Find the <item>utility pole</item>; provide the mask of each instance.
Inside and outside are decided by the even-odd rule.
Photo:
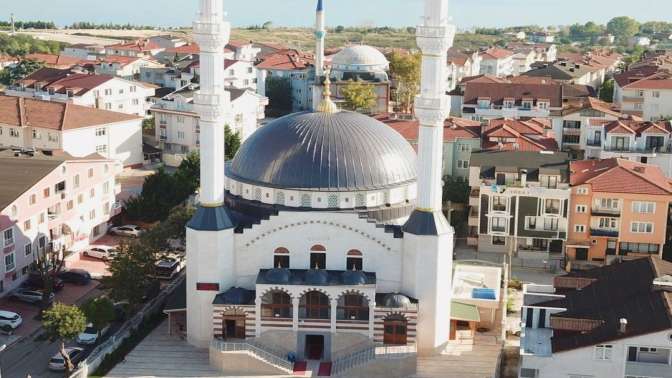
[[[11,17],[11,35],[14,35],[16,31],[15,28],[15,22],[14,15],[12,12]]]

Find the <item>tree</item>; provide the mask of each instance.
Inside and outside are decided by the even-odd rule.
[[[413,54],[403,54],[398,52],[394,52],[389,56],[390,64],[390,71],[392,78],[396,85],[396,97],[401,111],[410,113],[412,108],[415,97],[419,92],[420,88],[421,55],[417,53]]]
[[[636,35],[635,34],[639,32],[640,25],[636,20],[630,17],[624,16],[616,17],[610,20],[607,25],[607,31],[611,34],[615,36],[619,44],[626,45],[628,44],[630,38]]]
[[[449,201],[457,203],[467,203],[469,198],[470,187],[468,181],[457,178],[450,176],[445,176],[443,179],[443,202],[447,202]]]
[[[155,265],[158,260],[157,254],[158,250],[154,249],[151,243],[144,243],[141,241],[136,241],[129,243],[120,245],[118,249],[120,253],[111,261],[108,268],[110,275],[103,278],[103,283],[110,288],[110,296],[116,300],[125,300],[129,302],[129,307],[134,308],[141,304],[146,295],[147,288],[151,286],[153,280],[150,276],[154,273],[154,269]],[[145,238],[141,239],[150,240]]]
[[[359,81],[353,81],[351,80],[343,87],[341,92],[345,100],[345,106],[349,109],[355,111],[363,111],[367,112],[376,106],[376,99],[377,97],[373,86]]]
[[[52,308],[44,312],[42,321],[42,325],[49,340],[53,341],[60,341],[60,353],[65,361],[66,375],[74,369],[73,363],[65,350],[65,342],[73,339],[86,328],[86,318],[83,312],[75,306],[71,306],[59,303],[56,303]]]
[[[273,108],[280,111],[291,111],[292,107],[292,89],[290,80],[288,78],[271,76],[266,79],[266,94],[269,99],[269,107]]]
[[[22,60],[14,66],[8,67],[0,72],[0,83],[7,85],[11,85],[31,74],[44,66],[45,65],[41,62],[36,61],[27,59],[29,60]]]
[[[613,79],[609,79],[604,82],[601,87],[599,91],[599,97],[602,101],[609,102],[613,102],[614,88],[614,81]]]
[[[338,33],[342,33],[345,29],[345,27],[341,25],[339,25],[335,28],[335,32]]]
[[[143,119],[142,124],[142,129],[146,131],[149,130],[154,130],[155,128],[155,118],[156,117],[152,116],[151,117]]]
[[[272,28],[273,23],[271,21],[267,21],[263,23],[262,28],[262,29],[269,30]]]
[[[63,255],[65,251],[65,247],[60,251],[47,246],[44,251],[38,252],[35,255],[35,260],[33,264],[35,271],[39,274],[43,287],[43,301],[42,305],[44,309],[50,303],[49,298],[54,291],[54,283],[57,276],[62,270],[64,266],[64,260]]]
[[[81,307],[82,312],[84,313],[88,322],[92,323],[93,327],[99,331],[103,329],[115,319],[115,311],[113,302],[109,299],[105,297],[101,297],[97,298],[94,298],[84,303]]]
[[[225,127],[225,154],[226,154],[225,158],[228,160],[234,159],[235,155],[239,149],[241,144],[241,137],[239,132],[233,132],[227,124]]]

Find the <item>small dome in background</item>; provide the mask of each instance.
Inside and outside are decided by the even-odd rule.
[[[306,271],[304,280],[305,284],[316,285],[327,285],[329,281],[328,278],[328,274],[326,270],[315,269],[311,269]]]
[[[410,299],[406,296],[402,294],[396,293],[393,293],[386,295],[383,301],[383,307],[396,308],[403,308],[410,307],[411,303]]]
[[[358,70],[367,71],[367,66],[372,70],[387,70],[389,67],[389,62],[385,56],[377,49],[373,47],[365,45],[354,45],[345,48],[333,56],[331,60],[332,68],[336,70]]]
[[[290,273],[289,269],[281,268],[275,268],[269,270],[264,274],[264,278],[267,283],[274,284],[285,284],[289,283],[290,279]]]

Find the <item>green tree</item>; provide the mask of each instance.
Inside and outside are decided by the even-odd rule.
[[[43,291],[43,295],[42,306],[45,307],[49,305],[49,298],[54,291],[54,282],[59,272],[61,272],[64,267],[64,261],[63,256],[65,252],[64,249],[60,251],[52,248],[45,248],[45,250],[36,252],[33,267],[39,276],[42,283]]]
[[[42,62],[40,62],[33,60],[23,60],[14,66],[6,68],[0,72],[0,83],[7,85],[11,85],[31,74],[44,66]]]
[[[341,25],[339,25],[335,28],[335,32],[338,33],[342,33],[345,29],[345,27]]]
[[[115,313],[113,301],[105,297],[100,297],[98,298],[94,298],[84,303],[81,307],[82,312],[84,313],[88,322],[89,322],[99,331],[103,329],[115,319]]]
[[[71,359],[65,350],[65,342],[73,339],[86,328],[86,318],[83,312],[75,306],[71,306],[59,303],[56,303],[51,309],[47,310],[43,313],[42,324],[44,330],[47,336],[52,342],[56,341],[60,341],[60,352],[65,361],[66,375],[74,369]]]
[[[234,158],[241,145],[241,137],[239,132],[233,132],[227,124],[225,127],[225,155],[226,153],[225,159],[230,160]]]
[[[615,36],[619,44],[623,45],[627,45],[631,37],[635,36],[635,34],[639,32],[640,26],[638,22],[634,19],[625,15],[620,17],[616,17],[610,20],[607,25],[607,31],[611,34]]]
[[[262,28],[266,30],[270,30],[272,28],[273,24],[271,21],[267,21],[263,23]]]
[[[108,268],[110,275],[103,278],[103,283],[110,288],[110,296],[116,300],[124,300],[129,302],[129,307],[134,308],[141,304],[146,295],[148,289],[154,280],[150,277],[154,272],[155,265],[158,260],[157,251],[150,243],[141,241],[135,241],[127,244],[123,244],[118,247],[120,253],[111,261]]]
[[[469,198],[470,187],[468,181],[450,176],[445,176],[443,179],[443,201],[444,203],[449,201],[457,203],[467,203]]]
[[[420,88],[421,55],[417,53],[413,54],[405,54],[397,52],[393,52],[389,56],[391,76],[396,85],[396,99],[401,111],[410,113],[412,108],[415,97],[419,92]]]
[[[613,102],[614,88],[614,81],[613,79],[609,79],[604,82],[601,87],[599,91],[599,97],[602,101],[609,102]]]
[[[343,87],[341,92],[344,98],[346,108],[355,111],[360,111],[369,112],[376,104],[376,94],[373,86],[359,81],[353,81],[351,80]]]
[[[142,129],[146,131],[149,130],[154,130],[155,128],[155,118],[156,117],[152,116],[151,117],[143,119],[142,124]]]
[[[269,107],[270,107],[279,111],[291,111],[292,107],[292,89],[290,80],[288,78],[271,76],[266,79],[266,94],[269,99]]]

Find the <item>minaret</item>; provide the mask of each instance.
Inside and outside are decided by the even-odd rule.
[[[324,56],[326,31],[325,22],[325,16],[323,4],[323,0],[318,0],[316,11],[315,32],[316,41],[315,58],[315,70],[317,79],[324,76]]]
[[[14,35],[16,33],[15,26],[15,20],[13,12],[11,15],[11,35]]]
[[[225,114],[230,111],[230,95],[224,88],[224,47],[229,42],[230,24],[224,21],[223,0],[200,0],[200,10],[193,25],[194,40],[200,45],[200,90],[194,97],[195,109],[200,117],[199,123],[201,136],[200,154],[201,184],[198,210],[187,226],[187,334],[189,343],[201,347],[207,347],[212,337],[212,301],[218,292],[226,290],[235,284],[233,244],[233,226],[232,218],[224,205],[225,185],[225,141],[224,132]]]
[[[404,241],[405,245],[403,287],[405,291],[419,299],[419,307],[417,331],[418,353],[426,355],[436,353],[449,340],[451,296],[453,237],[454,232],[442,212],[442,169],[443,129],[445,120],[449,114],[450,106],[446,91],[445,75],[447,52],[453,41],[455,29],[448,21],[448,0],[425,0],[425,12],[422,25],[417,27],[417,44],[422,53],[421,94],[415,98],[415,113],[420,123],[418,153],[417,206],[404,226]]]

